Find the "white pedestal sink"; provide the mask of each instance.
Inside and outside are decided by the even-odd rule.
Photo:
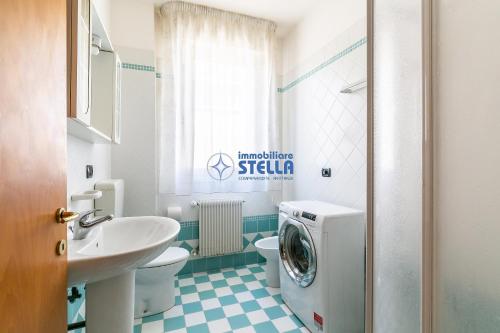
[[[103,223],[90,232],[84,240],[68,240],[68,285],[72,286],[81,283],[86,283],[86,333],[132,333],[133,329],[135,269],[145,264],[164,252],[175,239],[180,230],[180,226],[178,222],[168,217],[133,217],[119,218]]]

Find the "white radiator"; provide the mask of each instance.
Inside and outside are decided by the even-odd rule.
[[[242,239],[243,234],[242,213],[242,207],[243,201],[239,200],[207,200],[199,202],[199,244],[200,256],[212,256],[240,252],[244,249]]]

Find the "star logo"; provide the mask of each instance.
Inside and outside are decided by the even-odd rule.
[[[213,179],[221,181],[229,178],[233,174],[234,170],[234,163],[232,159],[229,155],[220,152],[213,155],[208,159],[207,166],[207,171],[210,177],[214,178]]]

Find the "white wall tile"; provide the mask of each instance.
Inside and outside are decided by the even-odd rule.
[[[291,148],[295,155],[295,173],[293,183],[285,185],[283,196],[286,200],[297,199],[311,199],[322,200],[365,210],[366,188],[366,92],[362,90],[351,94],[341,94],[340,90],[346,85],[366,78],[366,45],[363,45],[337,61],[322,69],[283,94],[283,103],[285,118],[285,124],[288,128],[284,146]],[[317,59],[329,59],[338,52],[338,44],[345,45],[349,37],[352,44],[364,37],[363,25],[358,25],[334,40],[318,55],[298,68],[313,68],[319,65]],[[285,82],[291,82],[301,74],[296,70],[284,74]],[[322,167],[332,168],[332,178],[321,177]]]

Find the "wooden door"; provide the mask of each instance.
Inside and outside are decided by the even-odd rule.
[[[67,105],[66,0],[0,0],[0,333],[57,333],[66,331],[66,255],[57,256],[56,251],[57,241],[66,239],[66,226],[55,222],[55,209],[66,206],[66,121]]]

